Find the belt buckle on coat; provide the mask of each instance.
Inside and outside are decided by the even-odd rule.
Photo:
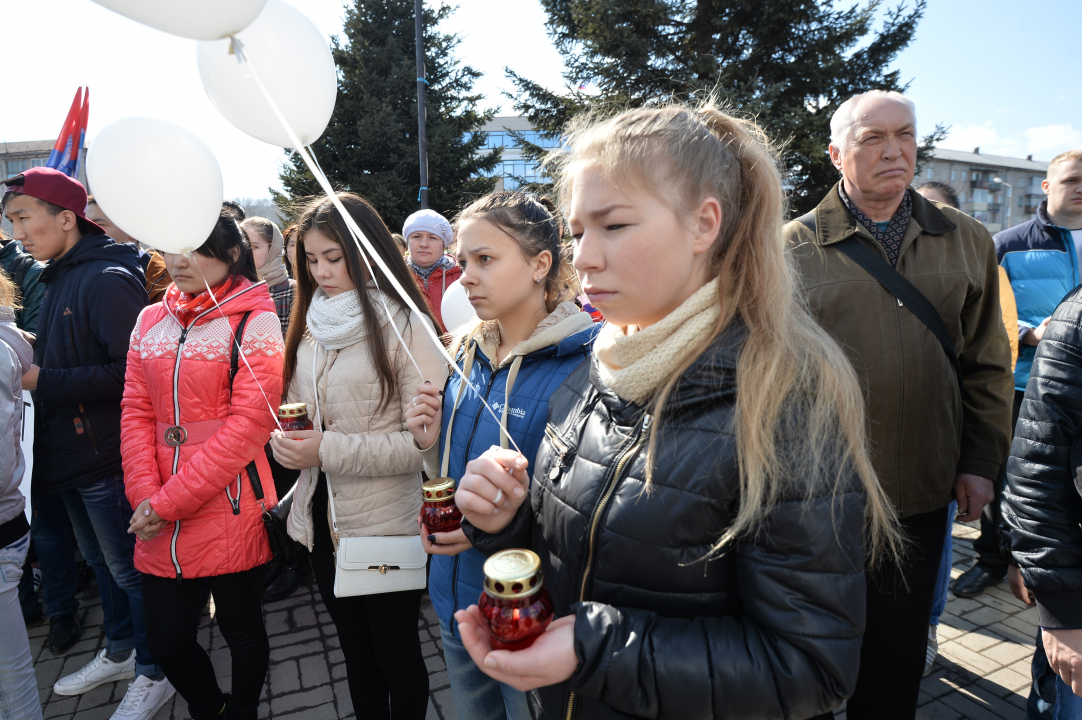
[[[176,425],[168,428],[164,435],[165,442],[170,447],[176,447],[185,443],[188,436],[186,429],[182,426]]]

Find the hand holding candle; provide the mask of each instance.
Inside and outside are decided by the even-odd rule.
[[[512,450],[493,447],[468,464],[464,476],[460,479],[456,493],[456,502],[463,515],[471,524],[487,533],[499,532],[508,525],[525,499],[529,485],[529,477],[527,473],[528,461],[521,453]]]

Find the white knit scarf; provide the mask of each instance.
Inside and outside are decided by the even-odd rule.
[[[363,313],[357,289],[346,291],[331,297],[321,288],[317,288],[310,303],[306,317],[309,332],[314,339],[327,350],[338,350],[364,340],[366,336]],[[380,327],[388,321],[377,291],[372,286],[366,289],[372,299]],[[394,302],[388,299],[388,304]]]
[[[641,405],[649,401],[668,376],[687,359],[689,354],[703,337],[712,331],[719,317],[718,282],[716,278],[702,287],[675,310],[660,321],[630,335],[626,334],[626,329],[609,323],[602,328],[594,345],[600,376],[607,386],[622,399]]]

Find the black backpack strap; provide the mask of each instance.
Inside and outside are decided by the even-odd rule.
[[[963,390],[963,374],[960,362],[947,330],[939,313],[926,297],[900,273],[883,258],[854,235],[832,245],[859,265],[923,323],[927,326],[939,342],[955,370],[960,390]]]
[[[233,381],[239,370],[239,355],[246,325],[253,311],[247,311],[242,316],[235,331],[231,349],[229,379],[230,391],[232,391]],[[254,460],[246,466],[246,471],[256,499],[262,503],[264,499],[264,493]]]
[[[247,310],[242,316],[234,333],[233,341],[231,350],[229,378],[231,391],[234,378],[239,370],[239,355],[246,325],[252,312]]]

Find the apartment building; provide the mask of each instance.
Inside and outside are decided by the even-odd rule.
[[[934,148],[932,159],[923,164],[913,183],[914,187],[932,180],[943,182],[952,186],[959,195],[962,210],[980,220],[992,234],[1032,219],[1040,203],[1045,197],[1040,185],[1047,175],[1048,162],[1036,161],[1030,156],[1024,159],[984,154],[977,147],[971,152]]]

